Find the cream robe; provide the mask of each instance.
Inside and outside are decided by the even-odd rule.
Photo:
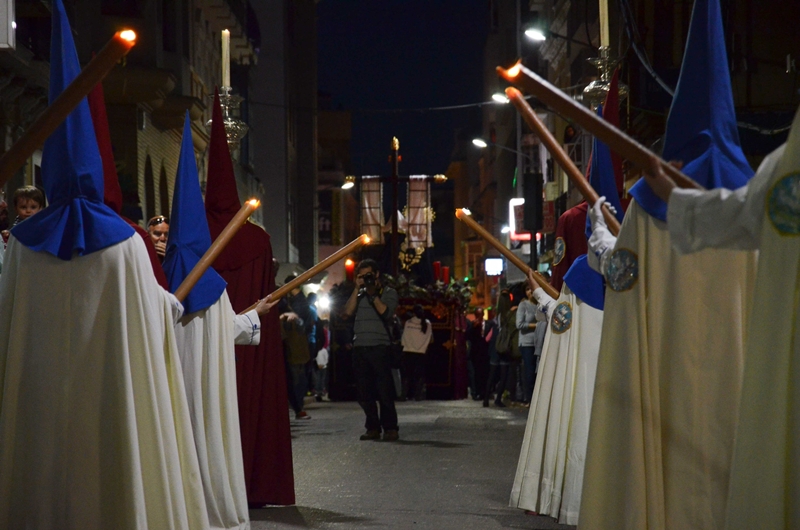
[[[237,317],[232,309],[227,292],[223,291],[218,301],[207,309],[186,315],[180,320],[176,331],[191,415],[210,524],[212,528],[237,529],[249,528],[249,517],[241,447],[236,381],[234,344],[259,344],[258,329],[249,324],[260,322],[255,311]]]
[[[558,302],[550,306],[550,313],[563,302],[570,304],[572,311],[572,325],[560,335],[548,327],[539,366],[538,374],[510,501],[510,506],[529,510],[556,518],[564,524],[577,524],[578,519],[586,444],[603,313],[579,300],[564,282]],[[550,326],[550,319],[543,324]]]
[[[665,224],[652,218],[633,201],[628,210],[613,253],[625,248],[638,255],[638,280],[628,291],[616,292],[607,286],[602,334],[591,419],[581,507],[580,529],[721,529],[724,520],[729,473],[741,383],[746,320],[755,274],[755,255],[751,252],[708,250],[683,257],[673,250]]]
[[[800,336],[800,235],[800,148],[781,147],[766,159],[748,185],[734,192],[723,191],[699,192],[675,191],[670,198],[668,220],[673,241],[680,250],[688,252],[707,246],[760,249],[753,310],[749,324],[742,391],[725,526],[728,530],[800,528]],[[796,232],[781,232],[772,220],[770,204],[775,197],[773,190],[782,190],[787,193],[783,197],[785,220],[792,218]],[[787,146],[800,144],[797,116]]]
[[[102,250],[67,261],[25,247],[11,235],[0,280],[0,528],[63,529],[113,528],[118,529],[207,529],[206,510],[174,333],[173,308],[177,301],[157,285],[143,241],[135,236]]]

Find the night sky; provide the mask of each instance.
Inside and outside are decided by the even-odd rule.
[[[488,23],[488,2],[484,0],[407,0],[392,2],[369,0],[321,0],[317,6],[319,50],[318,60],[319,90],[331,94],[334,109],[352,110],[353,114],[351,156],[354,175],[387,174],[390,170],[387,160],[392,136],[399,137],[401,158],[400,174],[443,174],[449,164],[456,128],[480,130],[480,110],[476,107],[458,110],[416,112],[373,112],[377,109],[416,109],[482,102],[482,63]]]

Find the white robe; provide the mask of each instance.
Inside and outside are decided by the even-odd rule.
[[[174,333],[174,298],[157,285],[143,241],[135,236],[102,250],[67,261],[25,247],[11,235],[0,280],[0,528],[61,529],[113,528],[118,529],[207,529],[208,522]]]
[[[627,212],[613,253],[626,249],[638,255],[638,281],[620,293],[607,286],[602,334],[590,425],[579,528],[584,529],[697,529],[720,528],[723,524],[743,359],[746,322],[755,273],[755,256],[751,252],[707,250],[686,257],[673,251],[665,223],[653,219],[634,200]]]
[[[800,234],[781,233],[772,219],[770,206],[781,190],[786,193],[782,198],[784,213],[794,211],[785,220],[792,218],[796,231],[800,224],[800,148],[781,147],[767,158],[747,186],[735,191],[689,192],[677,189],[670,197],[668,219],[673,242],[682,251],[689,252],[708,246],[751,249],[760,248],[753,311],[750,318],[739,417],[731,476],[725,528],[730,530],[800,528],[800,335]],[[786,145],[799,144],[798,117]]]
[[[227,292],[223,291],[218,301],[206,309],[186,315],[179,322],[176,332],[191,416],[210,525],[215,529],[249,529],[249,519],[240,434],[236,381],[234,344],[258,344],[260,328],[255,310],[239,317],[233,312]]]
[[[562,333],[554,333],[552,326],[547,330],[529,415],[509,505],[554,517],[564,524],[577,524],[578,520],[585,453],[603,313],[579,300],[565,283],[557,303],[549,305],[549,314],[565,301],[572,307],[572,325]]]

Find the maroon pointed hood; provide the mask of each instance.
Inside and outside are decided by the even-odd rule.
[[[98,83],[88,96],[88,102],[103,167],[104,181],[104,203],[115,212],[139,234],[145,243],[155,278],[161,287],[168,291],[168,283],[148,232],[142,228],[136,223],[121,215],[123,200],[122,192],[117,174],[111,141],[102,83]]]
[[[102,84],[98,83],[88,95],[88,101],[103,167],[104,181],[104,203],[117,213],[121,213],[123,201],[114,159]]]
[[[209,144],[208,167],[205,202],[205,208],[210,232],[212,240],[216,239],[225,227],[241,208],[230,151],[227,142],[218,90],[216,90],[212,112],[212,123]],[[236,269],[258,257],[262,251],[248,242],[253,235],[251,229],[263,230],[247,222],[237,233],[213,264],[214,269],[218,271]]]

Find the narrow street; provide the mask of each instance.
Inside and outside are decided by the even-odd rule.
[[[558,525],[553,519],[528,515],[507,505],[529,409],[482,407],[480,402],[461,400],[398,403],[401,440],[395,443],[358,441],[363,431],[363,413],[356,402],[308,403],[307,410],[313,419],[292,422],[292,429],[297,506],[251,510],[252,527],[256,529],[337,528],[493,529],[506,528],[535,529],[569,529],[574,527]]]

